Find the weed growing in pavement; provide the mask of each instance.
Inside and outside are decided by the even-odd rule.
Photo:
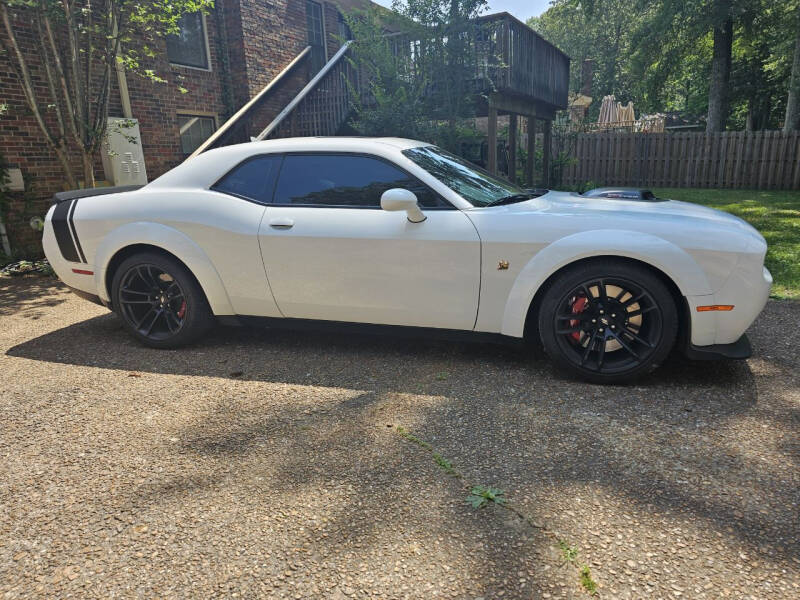
[[[565,563],[569,562],[570,563],[574,562],[577,557],[578,553],[577,549],[571,546],[562,540],[559,540],[558,544],[565,562]]]
[[[396,429],[397,433],[409,441],[431,453],[433,458],[437,465],[445,471],[449,475],[460,479],[462,476],[454,467],[450,461],[434,450],[430,444],[412,434],[402,427],[398,426]]]
[[[433,452],[432,454],[435,462],[444,470],[450,475],[456,477],[460,477],[460,474],[456,471],[451,462],[442,456],[437,452]]]
[[[597,584],[593,579],[591,575],[590,569],[587,565],[583,565],[580,570],[580,582],[583,588],[592,595],[595,595],[597,592]]]
[[[479,509],[491,503],[502,505],[506,504],[506,500],[503,496],[505,490],[478,485],[472,487],[469,495],[466,500],[474,509]]]
[[[464,486],[468,490],[467,503],[477,509],[493,504],[512,513],[521,519],[528,525],[533,528],[542,530],[548,536],[557,542],[565,561],[564,564],[575,564],[578,554],[578,550],[557,537],[553,531],[538,523],[511,504],[505,496],[504,490],[488,486],[474,485],[464,482]],[[401,426],[397,426],[395,430],[400,436],[430,453],[438,466],[450,475],[463,480],[463,475],[455,469],[451,462],[440,454],[427,442],[419,438]],[[590,568],[586,565],[582,565],[579,570],[580,585],[592,596],[597,595],[597,584],[591,576]]]

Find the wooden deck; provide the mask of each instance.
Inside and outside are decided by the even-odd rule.
[[[526,25],[508,13],[501,13],[482,17],[478,21],[479,25],[485,27],[496,27],[498,44],[497,51],[503,63],[495,75],[495,85],[499,94],[512,96],[519,99],[541,103],[552,109],[565,110],[568,105],[568,94],[570,61],[569,57]]]
[[[475,70],[467,75],[471,87],[476,93],[505,99],[504,105],[522,107],[528,112],[536,110],[543,117],[551,117],[555,111],[567,109],[570,61],[569,57],[526,25],[508,13],[503,12],[477,18],[468,24],[468,42],[463,51],[471,55],[467,63],[473,65]],[[434,36],[426,38],[417,38],[405,33],[390,34],[396,54],[404,56],[411,63],[410,72],[419,74],[425,72],[423,64],[427,58],[426,53],[439,52],[443,42]],[[481,108],[483,117],[487,114],[485,102]]]
[[[528,117],[528,131],[535,132],[541,120],[545,147],[549,149],[551,124],[556,112],[567,108],[570,58],[509,13],[500,13],[481,17],[469,22],[469,43],[465,51],[472,54],[468,63],[476,70],[465,74],[478,99],[478,115],[489,117],[489,139],[488,168],[495,173],[497,169],[497,114],[510,114],[509,141],[509,156],[516,165],[516,154],[518,116]],[[283,73],[242,109],[199,149],[195,153],[236,140],[236,131],[262,131],[256,139],[292,136],[334,135],[346,121],[350,111],[350,89],[360,89],[366,94],[363,77],[348,59],[348,43],[317,73],[311,75],[308,85],[266,127],[252,123],[247,127],[239,125],[252,119],[263,99],[276,90]],[[441,50],[443,40],[430,37],[421,40],[405,33],[389,34],[396,53],[411,62],[411,75],[424,76],[426,57]],[[533,164],[535,135],[529,135],[528,160],[525,171],[526,182],[533,186]],[[307,64],[307,48],[283,72],[288,73]],[[544,178],[541,183],[547,185],[546,175],[549,171],[549,152],[544,152]],[[510,176],[513,180],[517,174],[513,168]]]

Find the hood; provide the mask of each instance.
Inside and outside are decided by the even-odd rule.
[[[472,209],[482,217],[491,218],[492,226],[506,232],[507,237],[524,237],[534,222],[537,241],[550,241],[582,231],[603,231],[607,233],[627,231],[647,233],[672,242],[685,249],[695,249],[711,252],[746,252],[765,253],[766,242],[759,232],[744,220],[728,213],[691,203],[672,200],[653,202],[615,198],[588,198],[575,193],[561,192],[549,192],[544,195],[527,201],[488,208]]]
[[[650,202],[612,198],[585,197],[576,193],[564,192],[550,192],[542,197],[523,203],[507,206],[511,208],[516,206],[523,210],[523,205],[537,204],[536,211],[554,214],[568,214],[579,216],[606,218],[617,223],[627,222],[633,220],[644,221],[671,222],[678,227],[694,225],[701,227],[713,227],[733,230],[754,235],[763,240],[759,232],[743,219],[729,213],[692,203],[673,200]]]

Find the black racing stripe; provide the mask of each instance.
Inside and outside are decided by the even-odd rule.
[[[86,259],[81,246],[74,223],[73,217],[78,201],[76,198],[72,203],[72,207],[68,214],[68,220],[69,226],[73,236],[75,245],[82,262],[87,263]]]
[[[65,260],[73,262],[80,262],[80,258],[70,233],[70,227],[68,221],[68,216],[75,200],[63,202],[56,205],[51,220],[55,236],[61,253]]]

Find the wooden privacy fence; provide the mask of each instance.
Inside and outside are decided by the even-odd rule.
[[[697,132],[652,134],[622,133],[578,134],[570,153],[577,163],[565,167],[563,184],[576,185],[591,181],[598,185],[623,186],[774,189],[800,189],[800,132],[761,131],[757,132],[726,132],[711,134]]]

